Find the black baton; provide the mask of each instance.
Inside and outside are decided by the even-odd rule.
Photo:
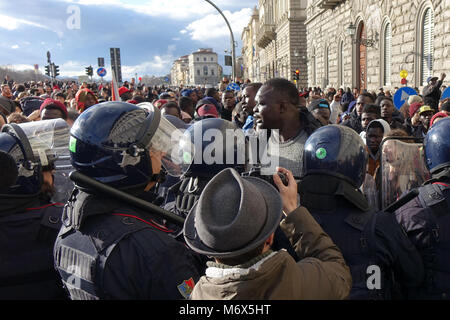
[[[178,225],[183,226],[184,224],[184,218],[151,203],[143,200],[119,190],[118,190],[89,177],[76,171],[72,171],[69,176],[72,181],[81,185],[84,185],[95,190],[97,190],[106,195],[123,201],[131,205],[152,213],[156,214]]]

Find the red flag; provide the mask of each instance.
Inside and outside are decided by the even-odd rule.
[[[111,92],[112,96],[112,101],[121,101],[118,89],[117,81],[115,75],[113,68],[112,70],[112,77],[111,88],[112,88]]]

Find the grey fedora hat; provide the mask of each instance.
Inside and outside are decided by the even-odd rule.
[[[253,177],[241,177],[237,171],[228,167],[220,172],[209,181],[197,202],[193,207],[186,218],[183,231],[186,242],[191,249],[201,254],[216,257],[231,257],[238,256],[254,249],[263,243],[277,228],[281,219],[282,211],[282,205],[281,198],[277,190],[269,183],[261,179]]]

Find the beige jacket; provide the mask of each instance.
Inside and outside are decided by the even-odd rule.
[[[311,299],[315,300],[334,299],[345,299],[348,295],[352,286],[351,274],[340,251],[337,247],[305,208],[299,207],[285,218],[280,225],[290,240],[301,260],[297,263],[286,251],[268,252],[257,258],[255,263],[250,266],[238,266],[232,267],[217,264],[206,269],[206,275],[202,276],[192,292],[191,299],[201,300],[234,299],[242,300],[246,299],[267,300]]]

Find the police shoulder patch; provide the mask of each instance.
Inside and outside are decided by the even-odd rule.
[[[180,284],[177,287],[182,296],[186,299],[190,299],[189,298],[194,288],[195,284],[195,283],[192,277],[190,279],[186,280],[185,280]]]

